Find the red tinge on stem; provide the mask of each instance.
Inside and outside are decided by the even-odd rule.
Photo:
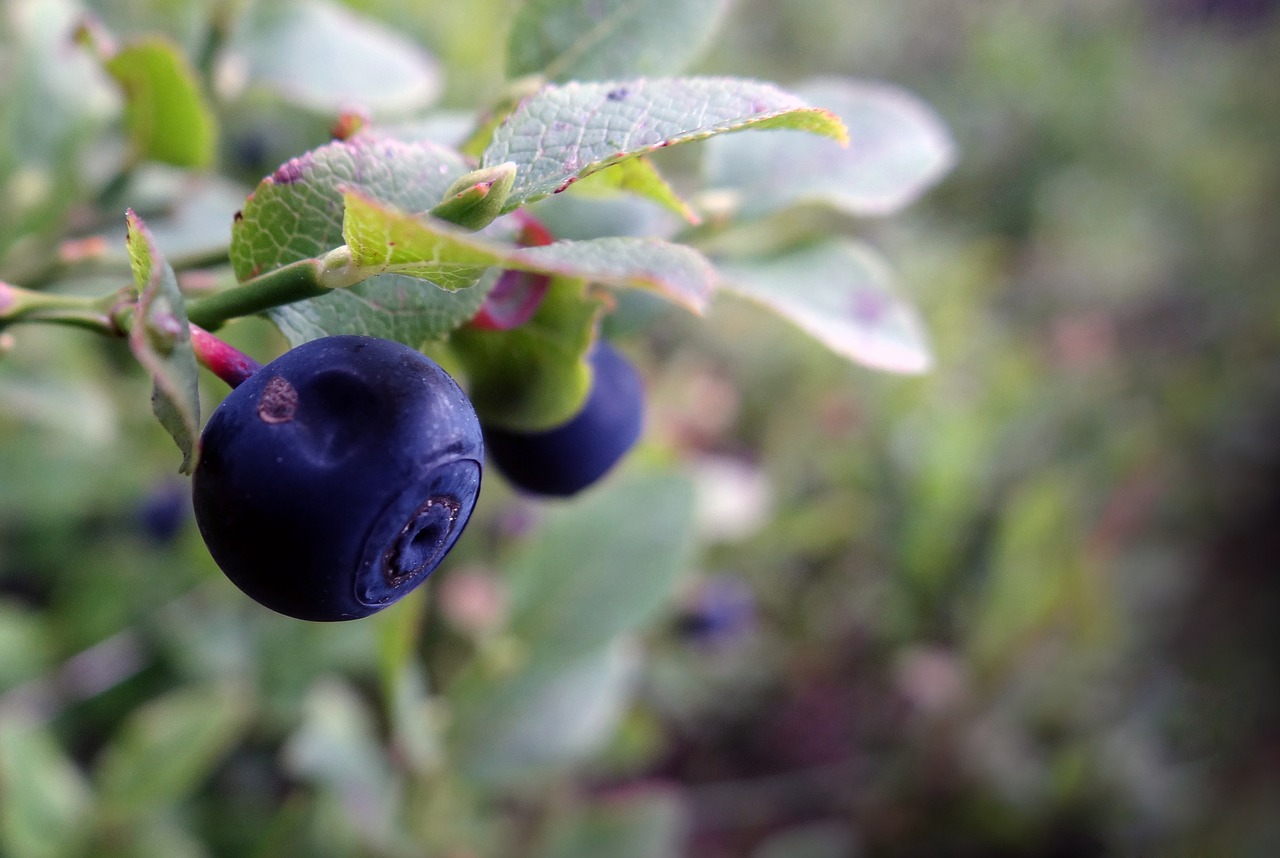
[[[474,318],[470,322],[472,327],[483,330],[509,330],[523,325],[534,315],[546,292],[551,280],[549,275],[516,270],[506,270],[501,275]],[[522,247],[544,246],[552,243],[554,239],[544,225],[535,218],[522,211],[516,211],[512,215],[522,223],[517,240]]]
[[[501,275],[470,324],[479,330],[509,330],[523,325],[534,315],[550,283],[550,277],[546,275],[515,270],[506,270]]]
[[[193,351],[200,364],[234,389],[262,367],[258,362],[193,323],[190,328]]]

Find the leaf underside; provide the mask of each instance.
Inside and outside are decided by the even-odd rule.
[[[513,20],[508,44],[507,73],[511,79],[539,73],[549,81],[604,80],[626,76],[655,76],[681,73],[701,54],[729,7],[729,0],[529,0],[521,5]]]
[[[912,94],[894,86],[849,79],[829,78],[810,81],[796,87],[796,92],[810,102],[833,110],[849,129],[850,143],[843,149],[832,142],[804,134],[738,135],[708,141],[706,163],[707,182],[712,188],[737,192],[740,214],[754,217],[802,203],[821,203],[857,215],[887,215],[904,208],[937,182],[955,164],[955,145],[945,125],[933,109]]]
[[[933,363],[924,328],[913,307],[894,292],[891,274],[877,252],[863,244],[849,240],[832,240],[824,244],[806,247],[763,259],[737,259],[719,263],[723,291],[737,293],[765,307],[793,323],[842,356],[872,368],[908,374],[924,373]]]

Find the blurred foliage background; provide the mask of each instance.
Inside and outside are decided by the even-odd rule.
[[[1280,16],[1267,0],[1090,0],[1073,4],[739,0],[701,70],[793,82],[828,73],[887,80],[919,93],[952,127],[961,153],[956,171],[906,214],[843,224],[886,251],[934,339],[936,370],[913,379],[859,370],[756,308],[726,300],[705,321],[625,301],[612,324],[646,373],[651,403],[645,446],[610,483],[567,505],[519,499],[494,476],[456,554],[415,597],[369,621],[325,627],[277,617],[242,598],[209,560],[191,519],[173,448],[147,410],[148,385],[122,345],[70,331],[14,328],[0,367],[0,854],[186,856],[600,855],[809,858],[861,855],[1272,855],[1280,845],[1280,582],[1280,283]],[[418,41],[440,60],[445,105],[465,109],[498,91],[509,4],[361,0],[350,5]],[[76,174],[22,170],[20,111],[10,105],[0,172],[11,212],[0,233],[25,235],[19,214],[74,227],[78,192],[102,166],[75,143],[102,123],[100,109],[45,134],[79,159]],[[221,166],[248,186],[278,162],[326,139],[330,115],[245,103],[222,120]],[[165,31],[199,57],[211,4],[93,2],[115,34]],[[228,335],[259,358],[282,348],[267,325],[245,321]],[[10,57],[0,86],[18,82],[22,67]]]

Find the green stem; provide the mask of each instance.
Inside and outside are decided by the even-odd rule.
[[[30,290],[0,281],[0,329],[19,322],[39,322],[79,327],[110,336],[119,336],[122,331],[115,319],[117,307],[130,299],[119,292],[99,297],[68,296]]]
[[[214,330],[230,319],[258,314],[272,308],[328,294],[333,289],[349,286],[367,277],[367,272],[351,264],[351,252],[343,245],[319,258],[302,260],[268,272],[222,292],[188,302],[186,308],[189,321],[207,330]],[[0,329],[17,322],[42,322],[81,327],[109,336],[119,336],[128,331],[136,298],[129,287],[97,298],[60,295],[27,289],[0,281]]]
[[[327,294],[331,288],[321,284],[323,261],[314,259],[306,259],[287,265],[246,281],[238,286],[210,296],[189,302],[186,309],[189,321],[208,330],[215,329],[230,319],[258,314],[271,308]]]

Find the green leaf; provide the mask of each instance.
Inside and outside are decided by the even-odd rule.
[[[647,789],[641,792],[595,802],[555,821],[545,847],[537,852],[538,858],[594,858],[606,855],[612,858],[662,858],[682,854],[685,840],[686,814],[675,791],[663,789]]]
[[[461,328],[450,337],[449,348],[463,366],[468,382],[468,394],[479,416],[487,424],[519,431],[541,431],[565,422],[578,411],[590,388],[590,370],[585,358],[594,340],[603,303],[586,294],[582,280],[553,279],[535,315],[525,324],[505,332]]]
[[[703,312],[720,279],[716,270],[702,254],[690,247],[655,238],[639,237],[605,237],[580,241],[561,241],[549,245],[522,249],[515,260],[504,263],[508,267],[579,277],[602,284],[636,288],[653,292],[693,312]]]
[[[358,190],[406,211],[427,211],[439,202],[448,188],[470,168],[455,151],[423,141],[407,143],[361,135],[351,140],[331,143],[291,160],[261,182],[232,226],[231,259],[237,276],[241,281],[296,261],[318,257],[343,244],[344,190]],[[267,313],[293,345],[332,334],[365,334],[392,339],[415,347],[444,334],[474,315],[484,298],[484,286],[451,295],[400,275],[382,275],[318,298],[273,309]]]
[[[283,763],[291,774],[328,789],[336,796],[351,825],[368,838],[385,841],[394,832],[396,801],[394,773],[378,737],[374,716],[368,705],[349,685],[333,680],[321,680],[312,687],[303,704],[303,723],[289,738],[283,749]]]
[[[99,60],[67,43],[85,10],[72,0],[0,3],[0,146],[0,187],[6,188],[4,205],[0,212],[0,271],[17,282],[42,269],[68,225],[68,210],[97,193],[102,179],[97,166],[104,131],[117,119],[121,108],[118,88],[103,72]]]
[[[892,86],[849,79],[830,78],[811,81],[795,90],[811,104],[822,105],[840,117],[849,131],[849,145],[843,148],[829,141],[797,133],[727,137],[709,142],[707,153],[708,184],[711,188],[734,191],[742,214],[754,216],[808,202],[825,204],[858,215],[885,215],[909,205],[951,169],[956,157],[951,134],[932,108],[910,93]]]
[[[697,313],[704,308],[716,281],[716,272],[709,262],[692,248],[655,239],[616,237],[524,248],[501,244],[434,219],[416,216],[351,189],[345,194],[346,210],[344,233],[351,255],[351,264],[365,275],[387,272],[430,280],[445,290],[464,289],[490,266],[581,279],[606,285],[650,290]]]
[[[47,730],[22,723],[0,714],[0,853],[11,858],[56,858],[77,854],[87,835],[92,796],[85,778]]]
[[[196,74],[182,54],[178,46],[161,36],[151,36],[128,45],[106,60],[105,68],[120,84],[126,99],[125,120],[135,157],[160,161],[182,167],[205,168],[214,161],[216,142],[216,126],[212,110],[202,94]]]
[[[578,180],[624,160],[663,148],[743,129],[794,128],[844,141],[846,131],[833,113],[808,106],[803,100],[770,84],[735,78],[694,77],[569,84],[546,87],[523,101],[496,131],[481,160],[485,167],[512,161],[520,170],[506,207],[511,209],[564,190]]]
[[[238,739],[248,722],[249,707],[242,693],[224,683],[184,688],[154,699],[134,711],[102,754],[96,771],[100,797],[105,807],[115,814],[125,817],[148,813],[157,806],[179,802],[194,790]]]
[[[615,731],[638,677],[640,664],[636,651],[620,642],[556,663],[535,662],[513,676],[503,676],[497,681],[473,673],[451,691],[451,730],[447,739],[452,762],[466,777],[488,783],[522,780],[545,774],[548,769],[574,764],[599,751]]]
[[[769,837],[760,844],[752,854],[750,858],[842,858],[859,853],[857,840],[849,828],[838,821],[799,824],[783,830]]]
[[[428,106],[438,97],[442,84],[439,64],[430,53],[403,35],[374,20],[363,17],[344,6],[320,0],[292,0],[283,4],[255,3],[255,12],[246,19],[231,49],[245,59],[250,83],[266,87],[288,102],[323,113],[333,113],[357,106],[376,115],[403,115]]]
[[[1083,528],[1079,499],[1083,496],[1080,475],[1063,466],[1036,474],[1014,488],[1002,510],[986,572],[967,632],[966,648],[973,662],[983,669],[998,668],[1044,635],[1060,630],[1074,639],[1071,644],[1082,649],[1090,637],[1101,641],[1110,630],[1107,593],[1102,588],[1095,558],[1081,545],[1077,535]]]
[[[693,491],[690,482],[682,477],[663,475],[612,480],[568,503],[550,510],[545,526],[531,545],[511,562],[511,632],[528,645],[533,660],[561,661],[598,648],[619,636],[639,630],[669,598],[676,583],[689,566],[692,551]]]
[[[52,660],[52,634],[43,621],[43,614],[32,608],[26,607],[22,600],[11,597],[0,597],[0,689],[0,693],[6,692],[20,682],[38,677],[47,670]],[[9,406],[6,395],[11,389],[7,381],[0,381],[0,408],[7,411]],[[0,490],[9,488],[0,484]],[[85,415],[75,414],[82,419]]]
[[[892,275],[878,253],[862,243],[849,240],[833,240],[826,243],[801,248],[768,258],[727,260],[719,263],[723,290],[744,296],[789,320],[840,355],[875,369],[909,374],[926,372],[933,363],[923,326],[912,306],[895,294]]]
[[[153,378],[152,406],[157,418],[174,439],[183,455],[181,473],[191,473],[195,463],[200,417],[197,362],[192,348],[184,301],[172,269],[160,254],[146,226],[136,214],[129,210],[126,216],[128,253],[139,296],[129,337],[130,350]]]
[[[391,206],[353,189],[344,193],[345,209],[343,236],[351,254],[350,265],[362,275],[389,273],[427,280],[444,290],[452,292],[473,286],[486,270],[504,259],[504,246],[486,240],[453,224],[416,215]]]
[[[144,818],[134,819],[129,826],[113,826],[109,833],[100,835],[95,847],[101,850],[90,853],[96,858],[153,858],[158,855],[167,858],[208,858],[210,852],[195,831],[191,830],[189,819],[169,809],[163,809],[147,814]]]
[[[507,73],[512,78],[538,74],[552,81],[613,79],[622,77],[667,75],[682,72],[702,53],[729,6],[728,0],[531,0],[521,5],[514,18],[508,46]]]
[[[574,193],[605,196],[622,191],[649,199],[692,224],[699,223],[699,218],[690,207],[674,190],[656,168],[648,157],[641,156],[620,162],[609,168],[592,174],[586,179],[573,185]]]
[[[233,224],[230,256],[237,278],[242,281],[298,260],[316,258],[343,244],[344,192],[354,190],[407,211],[427,211],[439,202],[451,185],[470,169],[460,155],[450,149],[424,141],[409,143],[362,134],[350,140],[331,142],[287,162],[260,183]]]
[[[148,190],[156,189],[156,205],[147,204],[147,208],[157,208],[157,214],[147,218],[147,227],[156,245],[164,248],[166,258],[180,270],[184,260],[209,261],[225,256],[233,217],[244,203],[247,189],[241,184],[214,173],[194,173],[157,165],[146,165],[135,171],[135,179]],[[113,264],[127,262],[127,247],[123,240],[125,232],[124,228],[114,228],[101,234],[109,245],[102,259]]]

